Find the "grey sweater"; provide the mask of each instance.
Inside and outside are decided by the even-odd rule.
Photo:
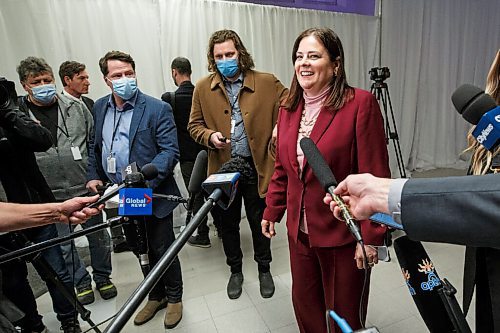
[[[57,94],[57,102],[59,106],[57,138],[57,147],[54,145],[45,152],[36,153],[36,159],[40,169],[55,197],[59,201],[66,200],[75,196],[80,196],[88,192],[85,187],[86,181],[88,154],[88,146],[91,135],[93,135],[93,119],[91,113],[77,101],[69,98],[61,94]],[[71,146],[78,147],[82,158],[81,160],[75,160],[71,150]],[[21,109],[28,113],[32,118],[36,120],[35,116],[28,108],[21,105]],[[69,136],[65,134],[67,128]]]

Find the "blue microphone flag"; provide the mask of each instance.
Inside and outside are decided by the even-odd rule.
[[[500,137],[500,106],[498,106],[493,109],[487,112],[482,116],[472,134],[480,144],[484,146],[486,149],[491,150],[495,147]]]
[[[152,215],[152,209],[153,205],[152,203],[153,193],[152,189],[146,188],[124,188],[119,191],[119,200],[118,215],[123,216],[141,216]]]

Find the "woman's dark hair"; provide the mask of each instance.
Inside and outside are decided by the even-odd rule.
[[[310,28],[300,34],[295,41],[292,53],[292,62],[294,66],[297,56],[297,52],[300,43],[305,37],[312,36],[316,38],[326,49],[329,55],[330,61],[337,61],[338,65],[336,73],[332,79],[331,84],[331,90],[326,98],[323,106],[338,110],[347,102],[353,98],[354,92],[353,88],[348,85],[345,73],[344,64],[344,53],[341,41],[335,32],[328,28]],[[296,73],[294,73],[288,98],[284,106],[289,111],[295,111],[303,99],[303,90],[298,81]]]
[[[252,58],[250,54],[245,47],[243,43],[238,35],[235,31],[225,29],[214,32],[210,38],[207,52],[208,64],[208,68],[209,72],[216,72],[217,70],[216,62],[213,55],[214,45],[217,44],[223,43],[228,40],[232,40],[237,51],[238,51],[238,56],[239,68],[242,73],[246,72],[254,67],[254,63]]]

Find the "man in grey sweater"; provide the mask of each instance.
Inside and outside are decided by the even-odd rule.
[[[81,98],[81,94],[88,92],[88,77],[84,65],[76,62],[65,62],[61,67],[60,72],[61,79],[64,83],[64,94],[55,93],[54,77],[51,67],[41,58],[29,57],[20,63],[18,72],[24,87],[28,95],[20,98],[20,109],[51,132],[54,145],[45,152],[36,153],[37,163],[57,201],[64,201],[72,197],[86,195],[87,191],[85,187],[87,167],[89,138],[93,135],[93,117],[85,102]],[[102,298],[109,299],[117,295],[116,287],[110,282],[111,266],[110,241],[109,235],[105,229],[98,232],[87,235],[93,270],[93,279]],[[73,279],[79,301],[83,304],[91,304],[95,298],[91,283],[92,279],[78,256],[73,244],[67,243],[62,246],[63,254],[69,272]],[[86,228],[102,222],[102,214],[92,218],[82,226]],[[57,226],[59,234],[67,234],[73,231],[73,226],[61,224]],[[34,82],[27,83],[29,78]]]

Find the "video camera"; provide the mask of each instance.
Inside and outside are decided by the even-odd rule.
[[[376,82],[382,82],[388,78],[390,77],[390,71],[388,67],[373,67],[375,68],[371,68],[369,72],[370,76],[370,80],[372,80]]]
[[[0,110],[2,111],[11,110],[16,108],[18,104],[17,99],[17,95],[14,82],[10,81],[3,77],[0,77]]]

